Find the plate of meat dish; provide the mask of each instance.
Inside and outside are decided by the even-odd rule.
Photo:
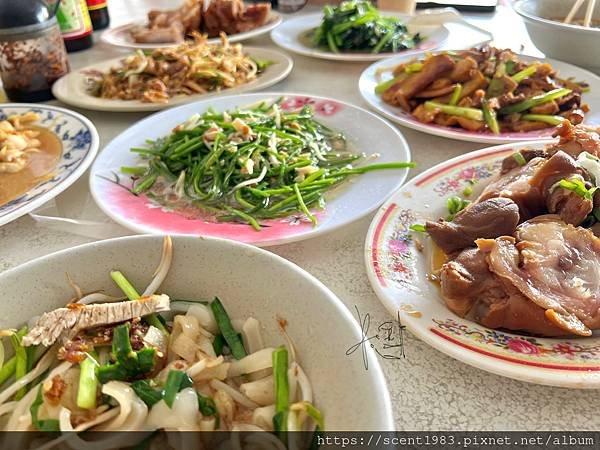
[[[150,51],[137,50],[129,56],[101,62],[71,73],[59,79],[53,86],[53,94],[62,102],[78,107],[95,110],[127,112],[136,111],[155,111],[205,98],[266,88],[280,81],[289,75],[293,66],[293,60],[283,53],[267,49],[243,46],[239,43],[231,44],[223,34],[219,44],[210,44],[204,36],[194,32],[193,38],[175,47],[157,49]]]
[[[411,16],[392,12],[380,11],[367,1],[353,0],[343,2],[337,6],[325,6],[322,13],[308,14],[289,19],[271,32],[272,40],[281,47],[302,55],[324,59],[344,61],[375,61],[396,54],[411,55],[439,48],[448,37],[448,30],[442,25],[426,25],[410,23]]]
[[[276,12],[272,11],[270,3],[250,3],[246,4],[240,0],[186,0],[180,8],[168,11],[153,10],[148,13],[148,23],[131,23],[106,30],[102,35],[102,40],[112,45],[128,48],[147,49],[164,48],[180,44],[194,33],[206,34],[210,43],[218,43],[220,34],[224,33],[228,35],[230,42],[237,42],[255,37],[267,33],[279,25],[283,18]]]
[[[377,62],[365,70],[359,79],[359,89],[364,99],[378,112],[401,125],[431,134],[454,139],[486,143],[513,142],[551,138],[554,127],[565,119],[576,125],[582,122],[591,126],[600,125],[600,77],[570,64],[550,59],[541,60],[488,46],[473,49],[422,54],[416,57],[399,56]]]
[[[600,388],[600,238],[600,158],[600,137],[597,132],[565,121],[554,130],[558,140],[503,145],[476,151],[442,163],[418,176],[401,188],[378,212],[368,232],[365,254],[368,276],[378,297],[392,314],[400,314],[403,323],[417,336],[437,349],[459,360],[485,370],[524,381],[574,388]]]
[[[10,222],[40,206],[62,192],[79,178],[87,169],[96,155],[99,143],[97,131],[91,122],[80,114],[58,107],[34,104],[13,104],[7,103],[0,105],[0,225]]]
[[[99,207],[116,222],[139,233],[196,235],[220,237],[264,246],[296,241],[334,230],[377,209],[404,181],[411,163],[408,145],[396,128],[374,114],[361,108],[329,98],[298,94],[256,93],[227,97],[185,105],[152,116],[132,126],[106,146],[94,165],[90,178],[91,193]]]

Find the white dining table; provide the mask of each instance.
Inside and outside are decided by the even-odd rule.
[[[517,381],[483,371],[450,358],[407,333],[404,337],[405,357],[397,360],[379,360],[385,373],[392,400],[397,430],[585,430],[597,428],[598,420],[593,418],[595,392],[548,387]],[[333,232],[301,242],[267,248],[295,263],[321,280],[355,313],[355,306],[364,314],[369,313],[373,324],[389,320],[388,314],[372,290],[365,271],[364,256],[364,241],[372,215]],[[0,228],[0,272],[38,257],[104,237],[123,235],[132,233],[103,218],[104,226],[65,224],[25,216]],[[334,62],[292,55],[295,65],[291,75],[269,90],[330,96],[367,108],[357,89],[358,77],[368,64]],[[496,46],[507,47],[536,56],[542,55],[532,44],[521,21],[506,2],[501,2],[495,13],[465,13],[466,20],[491,32]],[[443,139],[399,126],[409,144],[417,168],[409,173],[410,178],[444,160],[481,148],[486,145]],[[60,215],[97,219],[103,217],[90,198],[88,185],[88,172],[46,208]],[[98,130],[102,147],[124,130],[148,114],[138,113],[113,113],[77,110],[92,120]],[[98,61],[123,55],[124,51],[101,42],[97,32],[93,48],[69,55],[71,66],[76,69]],[[141,0],[113,1],[109,2],[112,26],[143,17],[147,8]],[[248,45],[277,48],[267,35],[247,42]],[[449,45],[460,46],[464,37],[458,32],[453,34]],[[372,148],[364,151],[377,151],[377,145],[375,141]],[[314,6],[295,14],[316,10]],[[57,276],[61,276],[61,267],[56,267]],[[348,358],[361,358],[357,353]],[[28,299],[14,299],[24,303]]]

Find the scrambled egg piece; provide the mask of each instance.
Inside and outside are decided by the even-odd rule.
[[[0,173],[12,173],[19,172],[27,166],[29,159],[27,154],[38,151],[41,143],[38,139],[39,131],[23,129],[23,127],[39,120],[39,115],[33,112],[29,112],[23,115],[17,115],[11,116],[6,120],[0,121]]]

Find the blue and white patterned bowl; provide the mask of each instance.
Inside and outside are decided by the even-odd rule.
[[[54,132],[62,142],[62,152],[61,157],[56,167],[55,177],[41,183],[15,199],[4,205],[0,206],[0,225],[3,225],[35,209],[58,195],[77,180],[88,168],[97,154],[99,143],[99,137],[96,129],[90,120],[78,113],[63,108],[40,104],[0,104],[0,121],[13,114],[24,114],[31,111],[40,115],[41,119],[37,124]]]

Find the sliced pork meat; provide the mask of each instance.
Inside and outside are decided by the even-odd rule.
[[[547,161],[543,158],[535,157],[523,166],[519,166],[504,174],[499,175],[494,178],[483,191],[476,201],[478,203],[493,198],[508,198],[518,204],[521,220],[526,220],[536,216],[545,212],[546,202],[543,194],[538,188],[534,187],[529,183],[535,172]]]
[[[575,126],[568,121],[564,121],[557,126],[553,136],[560,138],[559,142],[548,149],[551,154],[561,150],[570,155],[571,157],[576,158],[584,151],[598,157],[600,156],[600,136],[596,131],[579,126]]]
[[[546,205],[548,212],[559,214],[562,220],[573,225],[578,225],[584,221],[593,208],[593,201],[582,197],[575,192],[556,185],[562,180],[570,180],[577,179],[583,182],[587,181],[588,175],[578,162],[566,153],[562,151],[558,151],[551,157],[535,172],[530,181],[530,185],[542,192],[546,200]]]
[[[476,241],[479,248],[486,253],[489,269],[495,274],[514,285],[528,299],[545,310],[545,316],[563,330],[583,336],[591,336],[591,330],[600,327],[600,240],[589,230],[567,224],[554,215],[538,217],[522,224],[517,230],[515,237],[503,237],[492,240],[480,240]]]
[[[170,306],[170,298],[165,295],[153,295],[138,300],[99,304],[86,305],[74,304],[45,313],[40,317],[35,325],[22,340],[24,346],[28,346],[41,344],[45,346],[51,345],[62,336],[72,337],[82,330],[95,327],[117,323],[159,312],[168,311]]]
[[[220,32],[224,32],[228,34],[234,34],[240,32],[244,32],[262,25],[267,21],[270,11],[270,4],[266,3],[262,3],[246,6],[242,0],[219,0],[217,1],[211,1],[203,16],[204,27],[209,36],[218,36]]]
[[[565,152],[558,151],[546,160],[544,152],[524,150],[520,152],[523,160],[528,161],[524,166],[520,166],[514,155],[507,157],[503,162],[503,170],[484,190],[477,200],[479,202],[498,197],[511,198],[519,207],[521,220],[526,220],[548,212],[559,214],[565,222],[575,225],[582,223],[593,208],[593,202],[580,196],[574,192],[556,185],[562,180],[571,180],[575,178],[584,182],[590,177],[578,162]]]
[[[443,266],[440,273],[442,295],[449,309],[461,317],[469,316],[469,318],[487,327],[495,329],[501,328],[547,336],[560,336],[569,334],[546,318],[544,309],[540,307],[521,294],[513,285],[494,274],[489,270],[485,253],[477,248],[470,248],[463,251],[454,259]]]
[[[519,160],[523,159],[526,163],[530,161],[535,158],[546,158],[547,154],[545,149],[526,149],[519,150],[518,155],[516,153],[505,158],[502,160],[501,174],[505,174],[516,168],[520,167]]]
[[[457,214],[452,222],[442,220],[435,222],[426,222],[426,229],[429,235],[445,254],[451,254],[457,251],[474,245],[474,241],[479,238],[495,238],[500,236],[513,234],[519,221],[519,208],[510,198],[493,198],[469,206]]]

